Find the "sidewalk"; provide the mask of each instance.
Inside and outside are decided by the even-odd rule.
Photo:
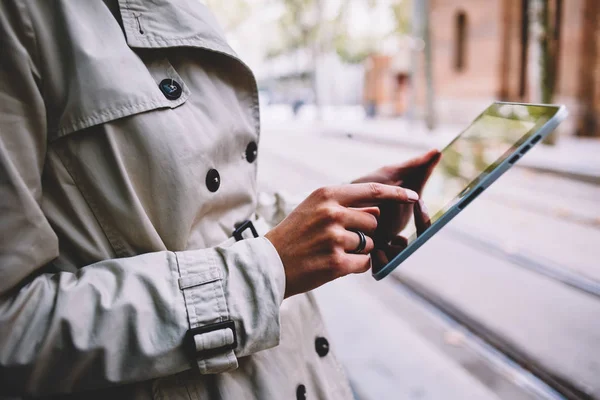
[[[442,148],[466,127],[461,125],[444,125],[433,131],[428,131],[421,121],[411,122],[404,119],[377,119],[356,121],[331,120],[320,123],[323,134],[334,136],[342,135],[366,142],[412,147],[417,149]],[[555,146],[537,145],[515,165],[600,185],[600,138],[581,138],[561,136]]]
[[[333,282],[314,291],[327,325],[327,330],[335,353],[345,367],[347,375],[351,382],[357,400],[396,400],[400,399],[445,400],[500,400],[506,386],[504,372],[490,367],[488,379],[496,385],[485,386],[464,364],[485,365],[490,361],[471,353],[469,340],[465,337],[455,349],[460,351],[462,355],[453,357],[439,347],[454,347],[443,338],[458,333],[438,317],[421,309],[417,311],[433,321],[429,327],[435,338],[427,338],[412,325],[413,321],[402,319],[389,308],[413,306],[414,300],[399,292],[389,289],[382,291],[381,285],[366,274],[360,276],[354,275]],[[527,389],[511,392],[511,399],[528,400],[534,396],[527,396]],[[389,304],[373,293],[384,293]],[[391,286],[391,282],[384,281],[383,286]]]

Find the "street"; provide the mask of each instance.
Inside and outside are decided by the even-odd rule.
[[[343,364],[359,399],[500,399],[560,398],[541,381],[420,299],[401,285],[401,281],[412,282],[427,289],[505,339],[553,374],[565,380],[591,398],[600,398],[600,186],[516,167],[504,175],[463,212],[384,280],[376,283],[369,274],[344,278],[315,290],[331,334],[332,347]],[[408,146],[372,143],[342,135],[325,135],[310,130],[310,124],[289,122],[263,123],[259,153],[259,189],[268,192],[282,191],[302,197],[321,186],[347,182],[386,164],[397,163],[419,154],[420,150]]]

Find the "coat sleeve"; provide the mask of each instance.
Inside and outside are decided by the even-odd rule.
[[[15,1],[2,1],[0,5],[0,360],[0,395],[34,395],[85,390],[175,374],[197,363],[200,373],[217,373],[237,368],[237,358],[277,345],[279,340],[279,310],[284,294],[285,278],[281,261],[274,248],[266,238],[251,239],[203,250],[149,253],[129,258],[106,260],[82,268],[77,272],[48,273],[48,267],[59,254],[58,237],[43,212],[41,179],[46,155],[46,118],[43,91],[43,80],[36,68],[35,37],[24,6]],[[232,350],[234,335],[238,345]]]

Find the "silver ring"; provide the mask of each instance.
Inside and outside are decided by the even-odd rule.
[[[354,231],[359,237],[359,243],[356,249],[351,252],[351,253],[356,254],[362,254],[366,247],[367,242],[366,237],[364,233],[360,231]]]

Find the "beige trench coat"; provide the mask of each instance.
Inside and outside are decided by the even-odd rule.
[[[0,2],[0,290],[0,396],[35,396],[55,394],[80,399],[295,399],[344,399],[352,396],[343,373],[327,346],[325,330],[312,296],[303,294],[283,301],[285,278],[282,263],[274,247],[263,237],[236,241],[230,237],[236,223],[257,217],[256,179],[259,120],[257,88],[253,75],[228,46],[209,11],[195,0],[4,0]]]

